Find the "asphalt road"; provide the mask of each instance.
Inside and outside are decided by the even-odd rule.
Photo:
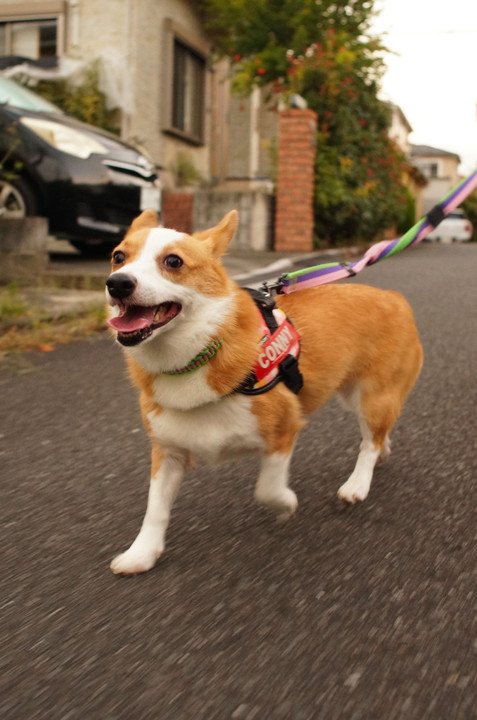
[[[0,369],[1,582],[0,587],[0,717],[4,720],[283,720],[469,720],[476,717],[475,538],[476,468],[477,245],[439,246],[426,244],[364,271],[358,281],[401,290],[413,305],[426,357],[422,374],[394,432],[392,460],[377,470],[369,499],[362,505],[344,509],[335,498],[336,491],[353,467],[359,442],[353,418],[333,402],[317,413],[301,434],[294,458],[292,484],[301,503],[296,517],[283,527],[251,499],[257,463],[251,459],[212,469],[200,466],[188,474],[172,516],[166,553],[152,572],[131,578],[115,577],[108,569],[110,559],[132,541],[143,517],[148,481],[148,444],[141,425],[135,392],[129,387],[120,350],[106,337],[61,347],[51,354],[30,354]]]

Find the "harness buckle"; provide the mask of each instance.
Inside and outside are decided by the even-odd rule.
[[[276,281],[269,284],[266,280],[263,282],[260,289],[264,293],[269,296],[273,296],[281,293],[283,286],[283,281],[286,276],[284,273]]]
[[[427,213],[426,218],[430,225],[435,229],[442,221],[446,216],[444,209],[441,204],[437,204]]]
[[[298,358],[288,354],[279,365],[279,373],[287,388],[295,394],[299,393],[303,386],[303,377],[299,369],[298,362]]]
[[[343,261],[339,263],[342,268],[348,272],[348,276],[351,277],[355,277],[357,274],[351,266],[351,263],[347,261]]]

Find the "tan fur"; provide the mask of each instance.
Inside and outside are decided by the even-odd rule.
[[[129,262],[134,261],[139,254],[146,240],[150,230],[158,226],[158,218],[157,213],[151,210],[146,210],[133,221],[125,237],[121,243],[116,249],[125,252]]]
[[[304,386],[298,397],[305,416],[313,412],[338,391],[344,391],[358,382],[361,389],[363,410],[377,446],[381,449],[385,438],[391,429],[410,390],[414,384],[422,364],[422,351],[410,307],[399,293],[358,285],[325,285],[324,286],[277,297],[277,304],[288,314],[302,338],[300,361],[300,369],[304,378]]]

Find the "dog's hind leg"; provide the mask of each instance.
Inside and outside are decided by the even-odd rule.
[[[353,504],[365,500],[369,493],[373,475],[374,468],[382,450],[374,444],[372,433],[362,422],[362,432],[363,438],[361,443],[359,455],[353,472],[347,481],[338,489],[338,496],[345,502]]]
[[[353,472],[347,481],[338,489],[338,496],[345,502],[353,504],[365,500],[368,496],[373,476],[374,469],[378,459],[386,459],[390,454],[390,443],[389,434],[400,409],[400,403],[396,401],[396,396],[392,394],[387,395],[363,394],[358,386],[350,391],[341,393],[342,398],[347,406],[355,412],[359,423],[362,439],[359,455]]]
[[[110,566],[112,571],[117,574],[135,574],[146,571],[152,568],[164,550],[165,542],[165,535],[169,520],[171,508],[177,494],[185,471],[188,455],[180,453],[169,453],[162,455],[158,448],[153,443],[151,478],[146,513],[139,534],[127,551],[114,558]]]

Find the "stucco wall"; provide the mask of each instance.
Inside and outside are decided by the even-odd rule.
[[[164,106],[168,90],[167,75],[171,73],[166,52],[166,19],[172,20],[189,35],[202,43],[206,40],[192,2],[184,0],[76,0],[68,15],[68,38],[67,51],[86,60],[101,59],[101,83],[113,105],[119,105],[123,110],[122,136],[126,139],[142,144],[158,164],[169,170],[175,163],[178,153],[187,152],[202,175],[208,176],[209,168],[208,138],[210,134],[210,122],[206,121],[205,146],[195,147],[162,132],[165,123]],[[207,97],[206,112],[211,98]],[[207,88],[208,97],[211,91]]]
[[[207,229],[216,225],[231,209],[237,209],[239,216],[239,223],[237,232],[230,246],[232,250],[247,251],[261,251],[271,249],[273,241],[273,196],[258,190],[246,192],[235,192],[199,191],[194,198],[194,204],[193,227],[195,231]]]

